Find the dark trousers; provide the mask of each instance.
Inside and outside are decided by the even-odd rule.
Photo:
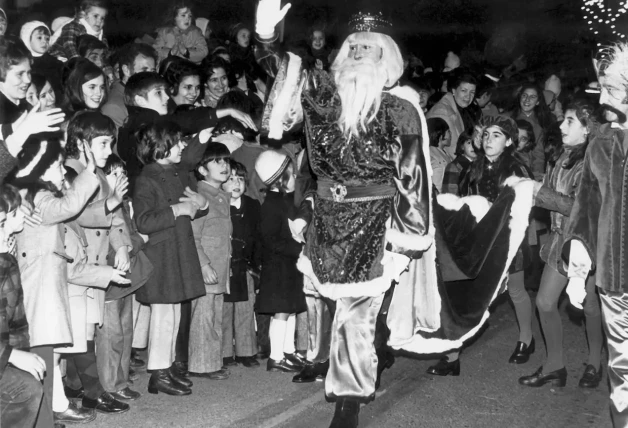
[[[190,301],[181,303],[181,315],[175,348],[175,362],[183,362],[187,363],[189,358],[189,341],[191,321],[192,306]]]
[[[133,315],[132,311],[133,295],[104,303],[104,321],[102,326],[96,329],[95,339],[97,354],[97,365],[100,382],[105,390],[109,392],[116,392],[128,387],[128,377],[133,337]]]
[[[80,354],[68,354],[66,357],[67,364],[66,373],[66,385],[71,388],[76,389],[84,388],[85,397],[96,399],[100,397],[105,391],[99,379],[95,351],[95,345],[94,341],[87,341],[87,352]]]
[[[46,371],[43,383],[43,397],[37,419],[36,426],[38,428],[50,428],[54,426],[54,420],[52,408],[53,383],[54,377],[54,355],[52,346],[40,346],[31,348],[31,352],[32,352],[38,355],[44,360],[46,367]],[[31,377],[33,376],[27,373]]]
[[[29,373],[18,369],[11,366],[7,366],[0,381],[0,425],[7,427],[15,427],[32,428],[35,424],[43,397],[43,387],[42,383]],[[52,377],[52,370],[50,370],[50,377]],[[53,426],[52,423],[49,428]]]

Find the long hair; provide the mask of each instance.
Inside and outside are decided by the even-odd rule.
[[[436,117],[427,119],[427,123],[429,138],[429,145],[431,146],[438,147],[441,140],[446,134],[449,128],[445,120],[441,118]]]
[[[527,144],[519,151],[525,153],[531,152],[536,145],[536,137],[534,133],[534,128],[530,122],[522,119],[516,121],[517,126],[520,130],[524,130],[527,132],[529,140]]]
[[[380,107],[383,88],[393,86],[403,74],[403,60],[397,44],[387,35],[369,32],[358,32],[349,35],[343,44],[331,68],[332,75],[337,86],[342,108],[338,123],[345,137],[358,136],[361,131],[366,131],[366,126],[373,121]],[[381,47],[383,56],[374,64],[369,61],[357,62],[349,58],[350,45],[363,44]]]
[[[541,127],[545,130],[549,128],[554,120],[551,112],[545,101],[543,91],[538,84],[529,82],[523,85],[518,92],[516,98],[516,102],[513,109],[512,117],[515,118],[521,113],[521,98],[524,92],[528,89],[532,89],[536,91],[538,98],[538,104],[534,108],[534,112]]]
[[[108,90],[107,79],[103,71],[97,66],[90,61],[81,57],[77,57],[67,62],[63,80],[64,88],[64,93],[68,107],[75,111],[87,109],[82,89],[82,85],[100,76],[103,76],[104,86],[104,95],[100,102],[101,107],[107,102],[108,94]]]
[[[577,118],[580,122],[582,126],[586,127],[589,132],[583,143],[576,146],[571,150],[567,159],[562,167],[566,169],[570,169],[577,163],[584,158],[589,142],[589,136],[598,125],[594,115],[595,107],[591,102],[583,99],[575,100],[568,104],[564,110],[565,114],[568,111],[574,111]],[[565,150],[564,143],[555,153],[549,161],[550,165],[554,166],[559,158]]]

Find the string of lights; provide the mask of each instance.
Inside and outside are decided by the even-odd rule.
[[[618,31],[616,27],[616,21],[628,11],[628,0],[618,2],[618,7],[614,8],[605,4],[605,0],[584,0],[583,5],[581,8],[585,22],[588,24],[589,28],[595,35],[599,35],[600,31],[605,27],[605,33],[610,32],[612,36],[624,39],[626,35]]]

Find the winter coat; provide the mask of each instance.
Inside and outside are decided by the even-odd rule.
[[[296,263],[302,248],[301,244],[295,241],[289,228],[288,220],[296,218],[297,209],[294,205],[294,193],[287,194],[269,191],[261,208],[262,267],[260,279],[260,290],[256,302],[256,310],[261,313],[299,313],[306,310],[305,297],[303,290],[303,276],[297,268]]]
[[[58,38],[53,43],[47,53],[58,58],[64,58],[66,61],[79,56],[78,47],[78,38],[82,35],[87,34],[87,30],[77,17],[61,28],[61,32]],[[102,36],[101,41],[108,47],[107,40]]]
[[[568,276],[562,259],[563,237],[563,229],[572,209],[575,195],[581,180],[583,165],[583,159],[577,162],[569,169],[563,167],[571,152],[566,149],[556,162],[556,164],[548,170],[543,183],[535,199],[535,206],[545,208],[551,212],[551,233],[547,242],[541,247],[540,254],[541,259],[563,275]]]
[[[6,141],[0,141],[0,184],[2,184],[7,175],[9,175],[17,164],[17,160],[9,151],[6,145]]]
[[[125,87],[123,83],[119,81],[115,81],[112,85],[109,91],[107,102],[101,107],[101,112],[113,120],[117,128],[119,128],[123,126],[129,114],[125,102]]]
[[[61,353],[82,353],[87,351],[87,324],[97,324],[101,323],[100,314],[100,302],[96,297],[97,292],[106,289],[109,284],[113,271],[113,267],[88,262],[88,243],[84,231],[76,221],[70,221],[64,224],[65,248],[67,256],[72,260],[68,262],[68,289],[73,339],[73,346],[56,348],[55,351]],[[104,214],[100,219],[107,224],[107,219]]]
[[[83,229],[88,243],[87,252],[87,262],[99,265],[106,265],[110,246],[115,254],[121,247],[126,246],[130,254],[132,248],[132,244],[129,230],[119,207],[110,213],[106,211],[106,200],[113,195],[113,191],[110,187],[102,170],[98,169],[96,173],[99,179],[99,191],[81,213],[77,220],[79,224]],[[94,314],[94,318],[99,320],[97,324],[102,325],[104,317],[105,290],[94,290],[94,299],[97,304],[93,308],[99,310],[98,314]],[[80,173],[84,167],[80,162],[74,159],[66,159],[65,165]],[[106,222],[103,226],[101,219],[106,212]]]
[[[442,118],[447,124],[451,134],[451,142],[457,142],[460,135],[465,129],[463,120],[452,93],[446,93],[429,111],[426,116],[427,119],[434,118]],[[453,159],[455,156],[456,143],[451,145],[445,149]]]
[[[454,160],[446,150],[448,148],[442,149],[434,146],[430,146],[430,160],[433,173],[432,178],[433,185],[435,186],[439,193],[442,193],[442,189],[443,179],[447,165],[451,163]]]
[[[198,27],[193,25],[183,32],[177,26],[160,28],[157,33],[157,37],[153,46],[158,52],[160,62],[170,55],[172,49],[179,45],[187,50],[187,57],[184,52],[172,52],[172,54],[183,57],[197,64],[201,62],[208,54],[208,49],[206,40]]]
[[[447,165],[443,176],[442,189],[442,193],[450,193],[456,195],[460,195],[460,180],[462,176],[471,163],[471,161],[462,154],[456,157],[452,162]]]
[[[34,207],[40,210],[39,214],[44,221],[38,226],[25,225],[24,230],[16,235],[18,260],[24,292],[24,304],[28,320],[31,346],[72,344],[73,340],[70,315],[70,308],[68,292],[68,263],[72,259],[65,253],[64,242],[65,234],[63,222],[73,218],[80,213],[99,186],[98,177],[93,173],[85,170],[75,178],[72,188],[59,198],[49,191],[41,191],[36,194],[34,200]]]
[[[145,248],[145,253],[155,268],[146,284],[137,291],[136,298],[139,302],[147,304],[171,304],[178,303],[205,295],[205,289],[190,219],[188,216],[175,217],[171,206],[178,203],[185,190],[178,175],[188,173],[187,169],[171,165],[166,166],[156,163],[152,163],[144,167],[135,184],[133,200],[135,220],[138,232],[149,236],[149,240]]]
[[[580,186],[576,192],[574,205],[564,230],[565,246],[562,253],[567,256],[569,242],[573,239],[581,241],[587,251],[592,263],[592,270],[596,271],[596,285],[606,291],[628,293],[628,255],[625,243],[628,242],[628,212],[625,208],[628,204],[628,170],[626,165],[628,138],[627,130],[611,128],[611,124],[605,124],[590,135],[589,145],[585,155]]]
[[[4,140],[13,133],[12,125],[25,111],[30,111],[31,107],[29,103],[25,99],[21,99],[18,104],[15,104],[6,97],[4,93],[0,92],[0,121],[2,133],[2,139]]]
[[[192,223],[195,243],[201,267],[209,264],[216,272],[218,279],[217,284],[205,284],[205,292],[215,294],[221,294],[229,292],[229,284],[231,252],[231,239],[232,227],[230,217],[230,194],[214,187],[201,180],[198,184],[198,193],[205,197],[209,203],[208,215],[195,219]]]
[[[529,165],[533,173],[535,180],[542,181],[545,173],[545,154],[544,150],[545,144],[545,131],[540,124],[534,113],[530,116],[527,116],[521,111],[518,116],[513,118],[516,120],[524,120],[528,122],[532,125],[535,136],[535,145],[531,152],[527,156],[529,159]]]
[[[232,249],[230,287],[229,293],[225,295],[225,302],[231,302],[248,301],[248,296],[247,271],[251,270],[259,274],[259,267],[261,263],[260,213],[261,209],[259,202],[245,195],[242,194],[240,207],[230,206],[230,213],[232,228],[232,234],[231,241]]]

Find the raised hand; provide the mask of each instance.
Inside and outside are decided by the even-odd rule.
[[[96,171],[97,165],[93,153],[89,144],[85,143],[83,143],[84,152],[86,160],[86,169],[91,172],[93,173]]]
[[[172,206],[175,207],[175,212],[177,216],[182,216],[184,215],[188,216],[192,219],[194,218],[199,207],[195,203],[191,202],[181,202]]]
[[[199,208],[204,207],[207,203],[207,199],[198,193],[193,191],[187,186],[184,191],[184,195],[178,200],[181,202],[192,202],[196,204]]]
[[[256,31],[260,36],[265,37],[272,36],[274,33],[275,26],[283,19],[291,7],[290,3],[287,4],[281,9],[281,0],[260,0],[258,4],[256,15]]]
[[[216,110],[216,114],[219,119],[226,116],[230,116],[234,118],[240,122],[245,126],[256,131],[258,130],[254,123],[252,119],[249,115],[238,110],[233,108],[224,109]]]

